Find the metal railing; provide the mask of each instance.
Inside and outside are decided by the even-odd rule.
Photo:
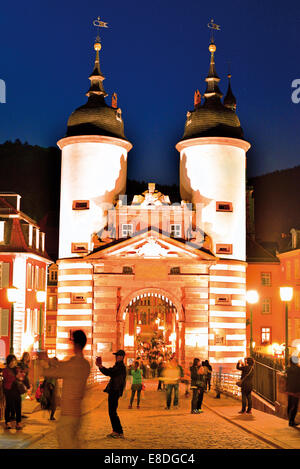
[[[269,402],[274,405],[277,398],[277,374],[278,370],[257,361],[256,360],[254,371],[254,389],[256,393]]]
[[[212,380],[213,386],[217,393],[220,392],[227,394],[233,397],[240,398],[241,394],[241,388],[236,385],[236,383],[240,378],[240,373],[225,373],[213,372],[212,376]]]

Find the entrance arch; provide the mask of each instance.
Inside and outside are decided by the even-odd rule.
[[[185,329],[184,325],[185,323],[184,312],[181,304],[175,296],[164,289],[156,288],[143,288],[143,289],[132,292],[121,301],[117,316],[117,328],[118,346],[124,349],[128,358],[133,360],[139,355],[149,356],[149,354],[153,356],[162,354],[168,356],[174,353],[178,359],[180,363],[184,364]]]

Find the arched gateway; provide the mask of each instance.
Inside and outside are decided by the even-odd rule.
[[[118,330],[118,345],[126,351],[127,357],[131,359],[140,356],[146,356],[150,353],[154,352],[163,354],[167,357],[174,353],[180,362],[184,362],[184,324],[185,320],[182,305],[179,299],[174,296],[172,292],[159,288],[144,288],[128,295],[123,300],[120,305],[117,318]]]

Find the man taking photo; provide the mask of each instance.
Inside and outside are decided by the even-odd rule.
[[[113,432],[106,436],[116,438],[124,438],[123,429],[119,417],[117,413],[118,403],[119,398],[122,396],[126,381],[126,368],[124,362],[125,353],[124,350],[120,350],[113,354],[116,356],[116,362],[114,366],[110,368],[107,368],[102,365],[102,361],[101,357],[97,357],[96,364],[101,372],[105,375],[110,377],[110,380],[104,391],[108,393],[108,403],[109,415],[113,431]]]

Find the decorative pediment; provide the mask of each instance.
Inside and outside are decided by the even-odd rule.
[[[86,257],[90,259],[111,258],[127,258],[148,259],[183,258],[206,260],[210,260],[212,261],[217,259],[213,254],[199,248],[195,245],[187,241],[179,240],[175,238],[171,238],[154,229],[155,230],[146,231],[130,238],[113,242],[90,254]]]

